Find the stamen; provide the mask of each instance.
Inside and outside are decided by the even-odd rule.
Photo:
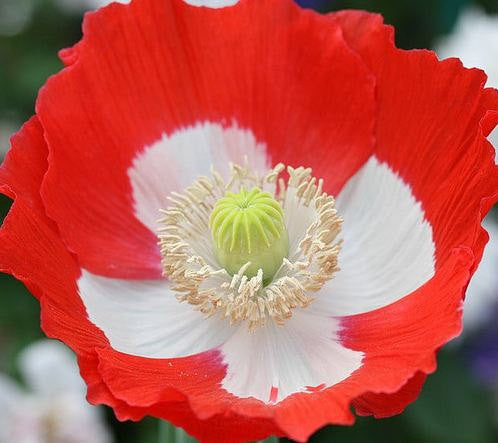
[[[308,307],[313,299],[312,294],[320,289],[338,270],[338,256],[342,241],[337,240],[343,222],[336,212],[334,199],[323,191],[323,180],[317,180],[311,176],[311,169],[286,167],[289,177],[287,182],[278,176],[286,168],[280,163],[262,178],[246,165],[232,165],[230,178],[225,182],[219,173],[212,170],[213,178],[201,177],[182,194],[173,193],[170,198],[171,207],[161,211],[164,215],[159,235],[164,275],[171,280],[179,301],[189,303],[208,317],[218,314],[235,324],[247,321],[250,331],[264,325],[269,318],[281,326],[290,318],[294,309]],[[236,221],[237,213],[225,223],[234,203],[239,206],[239,213],[244,214],[240,205],[248,207],[258,194],[262,199],[271,198],[282,212],[268,209],[273,225],[259,226],[258,221],[242,216]],[[249,257],[250,253],[264,245],[270,252],[275,253],[275,241],[288,232],[288,253],[277,252],[279,264],[268,271],[260,257]],[[225,260],[220,259],[219,251],[213,248],[212,237],[226,255]],[[280,226],[277,216],[280,212],[282,217]],[[240,251],[247,251],[246,256],[240,255]],[[248,226],[255,230],[248,233]]]

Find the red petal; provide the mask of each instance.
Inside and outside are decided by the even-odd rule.
[[[314,166],[318,175],[325,177],[328,189],[337,190],[365,161],[372,149],[373,104],[373,79],[363,64],[344,42],[339,27],[326,22],[325,18],[299,8],[290,1],[243,1],[231,8],[215,9],[191,7],[180,0],[165,1],[144,0],[127,6],[117,5],[86,16],[83,41],[60,54],[69,67],[48,81],[37,102],[37,110],[44,127],[50,150],[50,166],[42,192],[48,214],[56,220],[65,241],[85,268],[97,274],[125,278],[146,278],[159,276],[159,259],[156,236],[139,223],[133,213],[131,191],[127,170],[138,153],[167,134],[198,122],[209,121],[227,125],[234,121],[253,132],[258,140],[265,143],[274,162],[284,161],[296,165]],[[165,171],[165,179],[173,173]]]
[[[44,209],[39,192],[42,180],[47,170],[47,156],[48,152],[43,136],[43,131],[37,117],[33,117],[28,121],[18,133],[12,136],[11,143],[15,149],[11,149],[7,154],[5,159],[0,168],[0,191],[13,199],[18,195],[22,195],[25,205],[34,210],[43,213]]]
[[[498,169],[494,164],[494,150],[484,138],[498,122],[498,92],[483,88],[485,77],[481,71],[464,69],[456,58],[440,63],[430,51],[402,51],[393,46],[392,28],[383,26],[381,17],[357,11],[348,11],[330,15],[331,19],[343,27],[346,40],[357,51],[377,77],[378,120],[376,126],[377,145],[375,152],[379,159],[388,163],[410,185],[415,196],[421,202],[432,228],[436,247],[436,276],[411,295],[388,307],[345,320],[344,340],[347,346],[367,353],[363,368],[350,378],[360,380],[365,387],[371,383],[371,392],[354,401],[360,412],[382,416],[401,411],[414,397],[403,391],[393,397],[385,397],[380,393],[392,394],[418,371],[428,373],[435,369],[434,354],[439,347],[461,331],[461,302],[470,277],[479,263],[487,237],[479,224],[498,197]],[[382,398],[396,401],[392,409],[381,402]]]
[[[486,78],[482,71],[464,69],[458,59],[449,59],[440,63],[432,51],[405,51],[394,48],[392,28],[382,25],[382,17],[358,11],[347,11],[331,15],[331,20],[341,24],[347,41],[361,56],[377,77],[378,120],[376,126],[376,155],[381,161],[385,161],[411,186],[414,196],[421,202],[434,231],[437,264],[441,264],[450,255],[453,248],[465,245],[471,247],[475,243],[479,222],[497,198],[498,190],[498,171],[492,159],[494,154],[490,145],[484,142],[484,137],[498,122],[498,96],[495,90],[483,89]]]
[[[417,372],[400,390],[393,394],[387,394],[383,393],[377,394],[371,392],[363,395],[355,400],[353,404],[358,415],[375,415],[376,418],[383,418],[392,416],[403,412],[407,404],[411,403],[417,399],[428,375],[422,372]]]
[[[96,332],[96,328],[87,321],[80,321],[86,318],[86,311],[77,294],[76,280],[79,276],[80,270],[74,258],[67,250],[61,240],[55,224],[46,216],[39,193],[42,179],[46,171],[48,150],[43,137],[43,129],[35,116],[12,139],[12,147],[0,169],[0,191],[14,198],[14,203],[0,230],[0,270],[12,274],[25,283],[42,302],[49,303],[49,309],[65,310],[79,321],[79,326],[70,336],[69,344],[74,348],[87,351],[92,349],[93,345],[107,343],[102,334]],[[97,339],[87,340],[88,330],[97,335]],[[73,346],[72,341],[78,342],[82,346]],[[83,332],[82,337],[75,332]]]
[[[0,168],[0,192],[14,199],[13,205],[3,224],[0,233],[0,270],[13,274],[28,285],[38,297],[39,293],[37,286],[33,286],[37,279],[45,276],[45,271],[47,267],[46,258],[47,253],[53,256],[52,271],[48,273],[47,278],[52,278],[55,288],[59,279],[55,274],[55,268],[59,267],[69,255],[58,237],[54,223],[46,217],[39,192],[42,180],[47,168],[47,148],[43,138],[43,131],[37,118],[33,117],[11,140],[12,148],[8,153],[4,162]],[[45,236],[49,237],[51,241],[43,243]],[[41,239],[33,235],[38,231]],[[70,267],[65,271],[71,273]]]

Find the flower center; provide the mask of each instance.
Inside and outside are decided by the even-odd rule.
[[[268,193],[255,186],[249,193],[243,187],[239,193],[227,192],[224,197],[217,201],[210,217],[210,226],[213,242],[214,251],[220,265],[226,269],[230,275],[235,275],[245,263],[250,263],[245,272],[246,277],[254,277],[261,268],[263,272],[263,281],[265,285],[269,283],[283,262],[283,258],[287,256],[289,249],[288,235],[284,221],[284,213],[279,203]]]
[[[281,163],[262,177],[246,166],[232,165],[230,177],[226,181],[213,169],[212,178],[200,177],[182,193],[172,193],[169,199],[172,206],[161,211],[164,215],[159,235],[164,275],[173,283],[172,287],[179,301],[188,303],[207,316],[219,315],[234,324],[247,322],[250,330],[264,326],[269,318],[280,326],[290,318],[294,309],[305,309],[313,300],[313,296],[338,270],[338,256],[342,242],[338,237],[343,221],[336,212],[334,198],[323,191],[323,181],[311,177],[311,169],[287,167],[288,181],[278,177],[285,167]]]

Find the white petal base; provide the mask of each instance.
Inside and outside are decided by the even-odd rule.
[[[84,303],[90,320],[102,330],[115,350],[137,356],[152,358],[171,358],[187,356],[215,348],[225,341],[233,332],[227,321],[219,321],[214,318],[206,319],[188,304],[178,302],[166,281],[140,281],[122,280],[102,277],[83,271],[78,283],[80,296]]]
[[[209,176],[211,165],[225,178],[229,176],[229,163],[244,164],[245,157],[252,169],[264,174],[271,168],[265,145],[258,142],[251,131],[239,127],[234,122],[230,127],[215,123],[205,122],[180,129],[171,135],[165,135],[158,141],[144,149],[135,159],[128,172],[132,189],[136,217],[153,232],[157,233],[160,214],[159,209],[164,209],[169,206],[167,198],[172,191],[181,192],[202,175]]]
[[[321,312],[313,307],[297,312],[283,328],[271,324],[253,333],[249,333],[246,325],[231,327],[226,320],[214,317],[206,319],[186,303],[179,303],[169,289],[167,282],[139,282],[104,278],[84,271],[78,282],[80,295],[86,307],[90,320],[103,331],[115,350],[133,355],[151,358],[169,358],[182,357],[213,349],[220,349],[227,365],[227,374],[222,385],[229,392],[240,397],[253,397],[265,402],[275,403],[296,392],[307,392],[307,387],[330,386],[344,379],[361,366],[363,354],[343,347],[337,337],[340,320],[324,317]]]
[[[253,397],[268,403],[276,403],[295,393],[302,392],[310,392],[310,388],[325,389],[345,379],[361,366],[363,354],[346,348],[341,345],[338,336],[341,320],[325,317],[312,307],[305,310],[298,310],[282,328],[272,323],[249,335],[243,327],[222,347],[225,362],[228,366],[227,374],[222,385],[229,392],[239,397]]]
[[[342,316],[363,313],[389,305],[409,294],[431,279],[435,272],[435,246],[430,223],[425,218],[425,214],[420,202],[416,201],[408,185],[384,163],[380,163],[376,157],[372,157],[348,182],[337,198],[336,206],[344,221],[342,233],[344,240],[343,247],[339,255],[340,270],[332,281],[320,291],[329,300],[328,311],[329,315]]]

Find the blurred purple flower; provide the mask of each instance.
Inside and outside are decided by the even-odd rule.
[[[479,331],[493,319],[493,307],[498,304],[498,224],[492,219],[490,214],[484,221],[483,224],[489,235],[489,241],[484,253],[479,267],[469,285],[466,292],[466,297],[464,307],[464,334],[475,331]]]
[[[334,0],[296,0],[297,3],[301,6],[306,8],[319,9],[329,5],[333,4]]]
[[[469,349],[469,355],[472,369],[479,380],[492,386],[496,386],[498,383],[498,322],[494,321],[491,321],[488,328],[473,342]],[[498,318],[498,304],[494,310],[494,318]]]
[[[479,381],[491,386],[498,386],[498,324],[496,320],[498,316],[498,225],[488,218],[485,222],[485,227],[490,235],[490,239],[482,259],[480,268],[468,288],[464,309],[464,321],[465,327],[478,332],[467,345],[467,353],[472,370]]]
[[[111,443],[113,439],[102,416],[102,410],[92,407],[85,399],[86,388],[83,381],[78,374],[75,356],[59,342],[48,340],[41,340],[24,348],[19,357],[19,368],[25,384],[25,389],[5,374],[0,373],[0,443]]]

